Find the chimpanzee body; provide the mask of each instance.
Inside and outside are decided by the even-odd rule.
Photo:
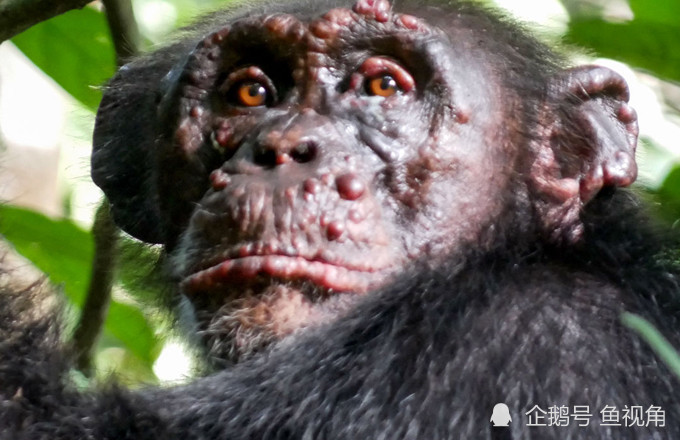
[[[361,0],[352,7],[336,1],[261,6],[215,14],[169,46],[123,68],[107,87],[95,130],[92,176],[111,201],[114,218],[130,235],[165,246],[173,291],[194,314],[197,330],[215,372],[183,386],[130,391],[117,386],[81,392],[68,383],[69,351],[60,348],[59,319],[35,304],[41,292],[9,290],[0,296],[0,439],[357,439],[556,438],[680,439],[678,380],[640,338],[620,322],[624,311],[641,315],[679,348],[677,242],[657,230],[628,186],[635,178],[636,115],[629,106],[626,83],[613,72],[594,65],[564,70],[561,59],[505,18],[467,3],[388,2]],[[659,407],[665,417],[639,426],[603,426],[601,411],[608,407]],[[530,427],[527,413],[536,407],[588,408],[589,418],[562,417],[558,426]],[[508,428],[493,427],[490,419],[495,404],[507,403],[512,420]]]

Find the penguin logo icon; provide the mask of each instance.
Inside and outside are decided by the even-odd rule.
[[[489,422],[493,423],[494,427],[507,427],[512,420],[510,415],[508,406],[503,403],[499,403],[494,406],[492,415]]]

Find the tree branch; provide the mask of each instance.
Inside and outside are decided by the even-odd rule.
[[[97,210],[92,232],[95,243],[94,258],[90,283],[80,319],[73,337],[73,345],[76,355],[76,364],[79,370],[90,376],[92,356],[95,344],[104,324],[111,299],[111,292],[114,280],[114,275],[117,265],[119,231],[111,218],[109,203],[105,200]],[[138,53],[139,48],[140,36],[130,0],[103,0],[110,29],[116,52],[117,61],[120,66],[128,59]]]
[[[80,317],[73,336],[73,348],[75,352],[77,368],[85,374],[90,375],[92,353],[94,346],[103,326],[110,303],[118,252],[118,229],[111,219],[109,203],[105,200],[99,207],[96,214],[92,232],[94,240],[94,256],[89,286]]]
[[[130,58],[138,53],[140,46],[141,38],[135,18],[130,0],[103,0],[107,18],[119,65],[123,64]]]
[[[93,0],[2,0],[0,3],[0,42],[4,41],[16,35],[34,25],[48,19],[73,9],[80,9]]]

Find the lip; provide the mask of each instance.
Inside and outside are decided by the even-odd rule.
[[[254,279],[259,276],[267,276],[283,280],[304,280],[333,291],[344,292],[364,293],[377,285],[381,285],[384,278],[382,271],[350,269],[341,265],[311,260],[297,256],[271,255],[262,255],[227,259],[206,269],[200,270],[188,276],[182,283],[183,290],[188,293],[195,293],[212,290],[230,284],[240,284]]]

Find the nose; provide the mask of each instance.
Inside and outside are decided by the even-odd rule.
[[[322,139],[328,140],[329,133],[333,133],[327,119],[321,117],[312,110],[306,109],[298,113],[275,119],[261,125],[256,133],[242,145],[242,155],[258,167],[271,169],[289,164],[309,164],[318,159],[322,152]]]
[[[282,136],[275,132],[270,132],[264,140],[256,142],[253,148],[252,160],[255,164],[264,168],[271,168],[293,162],[300,164],[312,162],[317,157],[319,150],[318,142],[312,139],[306,138],[300,139],[295,136]]]

